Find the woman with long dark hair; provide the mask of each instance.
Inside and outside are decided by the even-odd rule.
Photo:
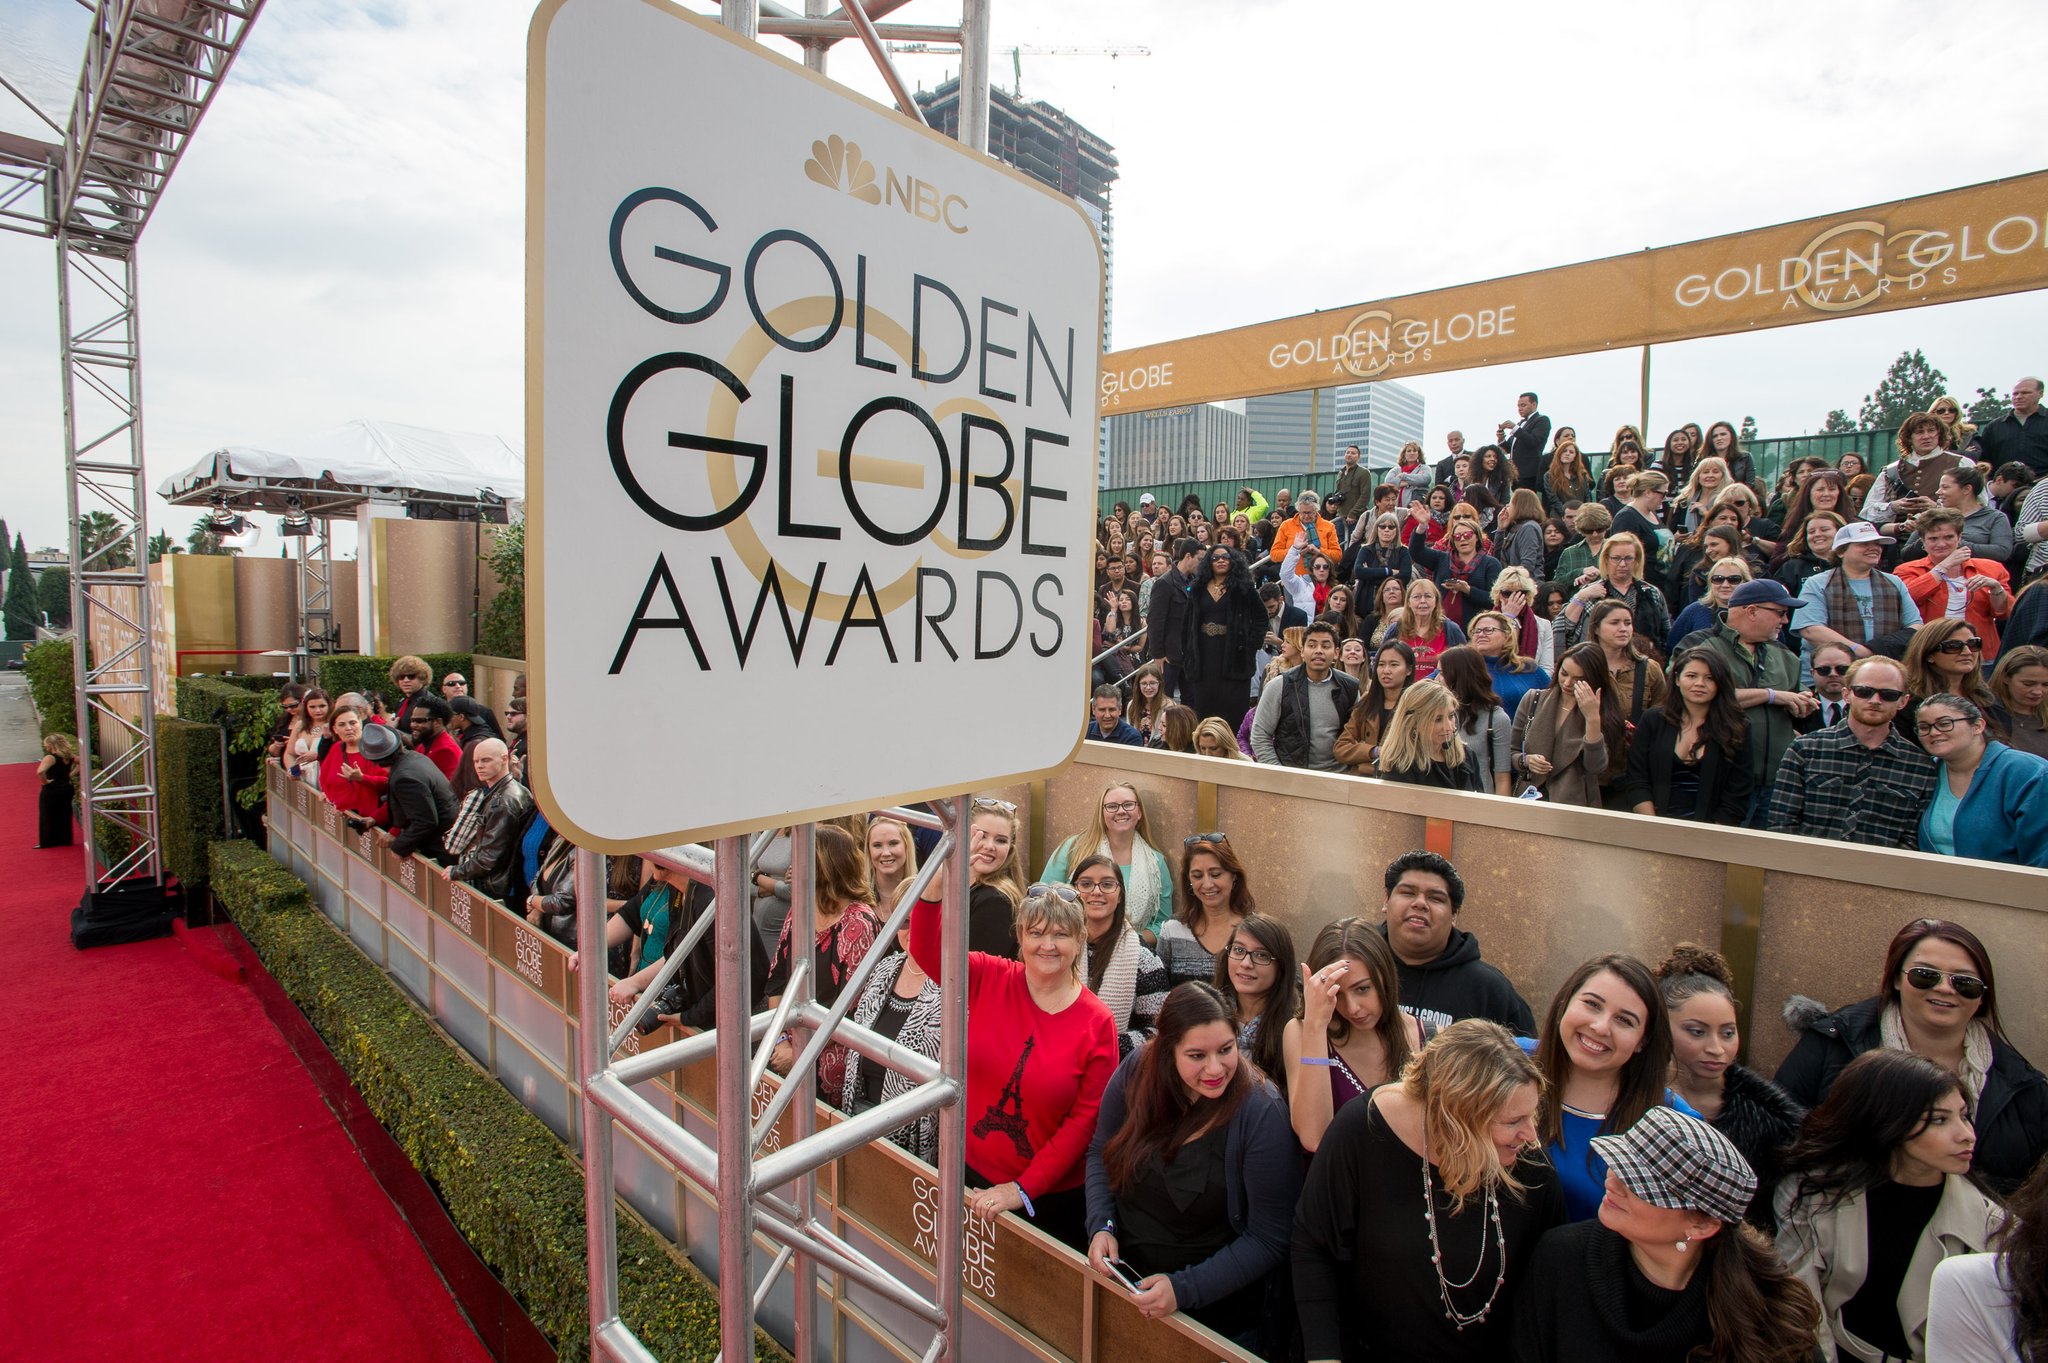
[[[1542,790],[1543,798],[1557,803],[1595,808],[1602,807],[1600,779],[1609,766],[1609,751],[1621,751],[1626,740],[1625,719],[1609,684],[1606,662],[1600,644],[1588,642],[1570,650],[1561,658],[1555,680],[1545,690],[1528,692],[1520,703],[1513,727],[1511,763],[1519,779]]]
[[[1736,683],[1726,661],[1711,647],[1682,651],[1674,661],[1674,682],[1661,707],[1644,714],[1630,741],[1626,775],[1622,783],[1622,804],[1636,813],[1732,826],[1742,825],[1753,785],[1747,756],[1748,728],[1742,709],[1735,701]]]
[[[814,893],[815,935],[813,946],[812,993],[821,1005],[831,1007],[867,953],[880,928],[872,906],[874,895],[864,854],[851,835],[837,826],[821,823],[814,831],[815,888]],[[779,1001],[790,980],[797,948],[791,937],[791,918],[784,918],[765,987],[770,1007]],[[830,1103],[841,1100],[848,1051],[835,1043],[822,1052],[816,1066],[819,1095]],[[785,1073],[795,1054],[793,1039],[785,1039],[774,1049],[770,1064]]]
[[[1648,968],[1633,956],[1617,953],[1596,957],[1582,964],[1556,992],[1543,1022],[1535,1055],[1545,1081],[1546,1095],[1540,1117],[1540,1137],[1558,1175],[1571,1220],[1584,1220],[1596,1214],[1608,1173],[1591,1139],[1628,1130],[1652,1107],[1665,1103],[1697,1117],[1666,1085],[1673,1046],[1663,996]]]
[[[1784,1008],[1787,1021],[1804,1034],[1776,1073],[1776,1082],[1796,1101],[1813,1108],[1825,1099],[1838,1077],[1857,1055],[1879,1048],[1914,1052],[1961,1077],[1972,1097],[1971,1115],[1978,1134],[1975,1168],[1996,1191],[2009,1191],[2020,1183],[2048,1149],[2048,1082],[2008,1040],[1999,1017],[1993,965],[1982,941],[1966,927],[1950,921],[1922,917],[1904,925],[1887,948],[1877,995],[1830,1013],[1816,1001],[1795,995]]]
[[[1216,545],[1207,552],[1208,574],[1199,576],[1190,593],[1191,607],[1186,616],[1182,666],[1188,697],[1200,716],[1222,718],[1235,729],[1249,708],[1254,658],[1267,633],[1268,619],[1242,552]]]
[[[1417,668],[1414,650],[1397,638],[1381,641],[1373,653],[1372,677],[1332,746],[1333,757],[1357,775],[1376,775],[1382,732],[1390,723],[1403,692],[1414,682]]]
[[[1477,645],[1461,645],[1445,651],[1439,662],[1438,680],[1454,700],[1458,739],[1473,758],[1478,791],[1510,796],[1512,776],[1509,766],[1512,723],[1494,689],[1493,676]],[[1488,621],[1502,619],[1498,612],[1488,612],[1480,618]],[[1477,620],[1472,628],[1481,628]]]
[[[1301,969],[1301,1016],[1286,1023],[1282,1045],[1290,1119],[1296,1137],[1306,1151],[1315,1153],[1336,1113],[1354,1099],[1399,1078],[1412,1055],[1422,1048],[1424,1037],[1419,1021],[1399,1007],[1399,968],[1385,937],[1365,918],[1349,917],[1326,924],[1319,932]]]
[[[1432,1360],[1436,1363],[1494,1363],[1508,1353],[1511,1313],[1541,1236],[1565,1216],[1555,1172],[1533,1148],[1542,1075],[1503,1026],[1469,1018],[1445,1028],[1391,1081],[1336,1113],[1315,1155],[1300,1200],[1292,1245],[1295,1288],[1306,1357],[1311,1360]]]
[[[1122,1063],[1108,1084],[1087,1159],[1089,1262],[1097,1271],[1123,1282],[1122,1267],[1139,1275],[1135,1286],[1126,1286],[1141,1314],[1153,1320],[1182,1310],[1213,1330],[1262,1353],[1272,1348],[1265,1320],[1266,1282],[1284,1261],[1302,1174],[1278,1091],[1238,1050],[1235,1018],[1223,995],[1206,983],[1188,981],[1168,994],[1155,1039]]]
[[[1654,971],[1666,1005],[1672,1033],[1673,1056],[1669,1087],[1735,1145],[1759,1179],[1762,1196],[1752,1199],[1746,1219],[1764,1231],[1775,1231],[1770,1195],[1784,1151],[1797,1134],[1805,1110],[1769,1080],[1735,1061],[1742,1045],[1732,971],[1721,953],[1682,941]]]
[[[2048,1363],[2048,1161],[2044,1161],[2008,1203],[2005,1232],[1997,1253],[1957,1255],[1946,1258],[1934,1270],[1929,1296],[1926,1342],[1929,1358],[1949,1363]]]
[[[1117,1029],[1120,1056],[1128,1054],[1151,1035],[1169,985],[1166,969],[1127,919],[1126,884],[1122,870],[1109,855],[1097,853],[1086,856],[1063,876],[1080,895],[1086,928],[1084,983],[1110,1010]]]
[[[1988,1250],[2003,1223],[2003,1212],[1969,1172],[1976,1140],[1964,1086],[1955,1074],[1915,1054],[1882,1050],[1863,1054],[1845,1068],[1830,1094],[1811,1114],[1785,1158],[1785,1176],[1776,1193],[1779,1253],[1822,1305],[1817,1341],[1824,1357],[1866,1363],[1931,1360],[1925,1338],[1929,1290],[1934,1267],[1947,1256]]]
[[[1217,958],[1225,953],[1240,922],[1256,908],[1247,872],[1223,832],[1198,833],[1184,840],[1176,915],[1159,927],[1156,949],[1173,983],[1213,979]]]
[[[1231,1005],[1239,1024],[1239,1048],[1278,1085],[1288,1077],[1282,1061],[1282,1032],[1298,1011],[1300,1002],[1295,946],[1289,929],[1273,918],[1252,911],[1237,924],[1226,952],[1219,954],[1212,984]]]

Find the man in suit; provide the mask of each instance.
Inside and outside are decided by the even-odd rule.
[[[1540,490],[1545,467],[1545,452],[1552,426],[1549,418],[1538,411],[1538,394],[1524,391],[1517,399],[1518,421],[1498,423],[1496,442],[1507,452],[1514,469],[1517,486]]]
[[[1181,692],[1183,636],[1194,576],[1203,567],[1204,551],[1199,541],[1189,537],[1175,543],[1176,562],[1167,572],[1153,581],[1147,612],[1146,659],[1159,659],[1162,664],[1162,687],[1166,695],[1178,698]]]
[[[1306,613],[1300,608],[1288,603],[1284,588],[1276,582],[1266,584],[1259,589],[1261,600],[1266,610],[1269,622],[1265,645],[1269,651],[1277,653],[1281,645],[1281,635],[1288,627],[1305,626],[1309,623]]]
[[[1435,465],[1436,482],[1449,484],[1453,482],[1457,461],[1466,456],[1465,439],[1461,431],[1453,430],[1446,435],[1448,454]]]
[[[1802,734],[1818,728],[1830,727],[1847,716],[1850,698],[1847,689],[1847,670],[1855,658],[1846,646],[1838,643],[1828,643],[1815,650],[1811,669],[1813,677],[1811,693],[1819,705],[1814,714],[1795,720],[1795,726]]]

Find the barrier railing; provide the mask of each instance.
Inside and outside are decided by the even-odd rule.
[[[309,884],[317,907],[459,1044],[572,1148],[581,1140],[572,972],[567,951],[503,905],[446,881],[424,860],[396,858],[372,837],[352,830],[318,792],[272,768],[267,779],[271,854]],[[1184,1316],[1148,1322],[1122,1288],[1092,1272],[1082,1257],[1013,1215],[988,1223],[965,1218],[965,1356],[993,1363],[1117,1363],[1137,1357],[1152,1363],[1257,1363],[1255,1357]],[[932,1294],[939,1193],[932,1168],[886,1142],[861,1146],[818,1172],[817,1201],[825,1228],[889,1270],[921,1298]],[[676,1176],[627,1130],[615,1131],[614,1181],[621,1198],[715,1278],[718,1268],[719,1208],[693,1184]],[[895,1341],[921,1334],[902,1302],[823,1269],[818,1275],[817,1363],[920,1363]],[[716,1141],[715,1064],[709,1060],[630,1086],[645,1101],[664,1107],[699,1139]],[[793,1291],[783,1274],[761,1305],[760,1323],[785,1344],[791,1338]],[[627,1036],[619,1053],[630,1056],[683,1039],[673,1027]],[[764,1116],[781,1083],[770,1073],[755,1088],[749,1119]],[[797,1114],[785,1109],[763,1145],[764,1154],[792,1137]],[[756,1281],[774,1277],[775,1243],[757,1240]],[[820,1130],[841,1120],[831,1108],[816,1104]],[[614,1004],[608,1024],[617,1029],[628,1009]]]

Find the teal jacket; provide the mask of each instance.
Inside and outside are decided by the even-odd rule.
[[[1174,882],[1166,857],[1155,848],[1151,851],[1160,888],[1156,904],[1146,905],[1126,903],[1126,916],[1130,926],[1142,933],[1156,933],[1159,925],[1173,916]],[[1086,853],[1077,859],[1073,853],[1078,834],[1063,841],[1048,861],[1040,878],[1046,882],[1069,883],[1073,861],[1085,858]],[[1127,880],[1129,868],[1124,868]]]
[[[2048,869],[2048,760],[1994,741],[1987,743],[1985,754],[1953,818],[1953,837],[1957,856]],[[1920,822],[1919,846],[1922,851],[1936,851],[1930,836],[1932,802]],[[1945,770],[1937,779],[1946,780]]]

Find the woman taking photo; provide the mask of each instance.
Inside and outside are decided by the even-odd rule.
[[[328,801],[344,813],[380,827],[389,826],[390,817],[386,802],[390,774],[383,764],[366,759],[361,750],[362,712],[352,707],[335,708],[331,722],[333,739],[321,761],[319,788]]]
[[[1794,995],[1785,1008],[1786,1021],[1804,1034],[1776,1073],[1776,1082],[1793,1100],[1811,1108],[1826,1099],[1838,1077],[1856,1056],[1875,1049],[1909,1050],[1962,1077],[1973,1099],[1971,1115],[1977,1134],[1976,1172],[2001,1194],[2018,1186],[2048,1149],[2048,1082],[2006,1038],[1997,1012],[1995,982],[1988,952],[1973,932],[1951,921],[1923,918],[1909,923],[1896,934],[1887,951],[1878,995],[1830,1013],[1813,1000]]]
[[[1285,1259],[1302,1170],[1288,1134],[1285,1111],[1274,1085],[1240,1054],[1230,1006],[1214,988],[1198,981],[1176,986],[1162,1008],[1157,1039],[1122,1062],[1108,1084],[1087,1161],[1088,1260],[1098,1273],[1114,1276],[1113,1260],[1142,1275],[1129,1291],[1142,1316],[1154,1320],[1181,1311],[1245,1347],[1264,1353],[1273,1347],[1265,1318],[1268,1280]]]
[[[1195,834],[1184,841],[1178,911],[1158,929],[1156,949],[1173,984],[1214,978],[1217,958],[1232,942],[1237,925],[1256,907],[1245,870],[1223,833]]]
[[[1437,660],[1446,648],[1467,642],[1460,626],[1445,617],[1438,586],[1428,578],[1419,578],[1408,585],[1403,606],[1385,626],[1379,638],[1379,642],[1397,641],[1408,646],[1414,659],[1416,679],[1426,679],[1434,674]]]
[[[1679,943],[1655,971],[1671,1023],[1673,1056],[1669,1086],[1733,1145],[1759,1177],[1762,1196],[1751,1199],[1743,1219],[1768,1232],[1776,1230],[1769,1190],[1774,1189],[1783,1153],[1798,1133],[1804,1110],[1772,1082],[1736,1062],[1741,1042],[1731,969],[1719,953],[1691,943]]]
[[[1678,654],[1676,682],[1660,707],[1643,715],[1629,741],[1627,767],[1620,794],[1622,805],[1636,813],[1737,827],[1743,825],[1753,784],[1747,753],[1748,726],[1736,699],[1736,685],[1725,659],[1709,648],[1697,648]]]
[[[1610,751],[1623,751],[1626,740],[1625,720],[1611,690],[1603,654],[1598,644],[1583,644],[1567,653],[1560,663],[1555,681],[1546,690],[1526,694],[1517,710],[1511,742],[1511,763],[1518,781],[1536,787],[1550,802],[1592,808],[1602,808],[1601,777],[1608,767]]]
[[[1144,804],[1135,787],[1117,783],[1106,788],[1094,808],[1090,826],[1062,842],[1045,865],[1042,878],[1047,881],[1072,881],[1070,870],[1083,856],[1099,854],[1113,858],[1128,891],[1130,925],[1149,942],[1161,924],[1173,915],[1173,884],[1166,856],[1157,848]]]
[[[2048,761],[1990,739],[1984,714],[1971,700],[1945,693],[1921,702],[1915,719],[1916,735],[1923,748],[1942,765],[1933,799],[1921,817],[1918,843],[1921,851],[2048,869]]]
[[[1376,774],[1384,780],[1475,793],[1482,791],[1476,756],[1460,739],[1458,700],[1440,680],[1431,678],[1406,689],[1381,739]]]
[[[1509,766],[1512,723],[1495,691],[1486,661],[1475,646],[1468,645],[1448,650],[1440,661],[1438,680],[1456,703],[1457,736],[1473,760],[1478,791],[1510,796],[1512,775]]]
[[[1551,675],[1518,649],[1521,632],[1504,613],[1494,611],[1482,613],[1473,621],[1469,632],[1472,647],[1481,655],[1502,710],[1511,716],[1516,712],[1523,697],[1550,685]]]
[[[1016,921],[1021,960],[972,951],[968,954],[968,1008],[975,1021],[968,1038],[965,1107],[968,1211],[988,1221],[1006,1211],[1023,1211],[1038,1228],[1076,1249],[1085,1246],[1085,1157],[1095,1130],[1102,1093],[1117,1063],[1117,1037],[1109,1010],[1082,982],[1086,922],[1077,892],[1068,886],[1036,883],[1027,888]],[[951,867],[942,865],[930,888],[939,899],[921,899],[910,914],[910,956],[931,978],[942,983],[941,905]]]
[[[1785,1176],[1776,1193],[1779,1255],[1820,1302],[1821,1320],[1815,1336],[1824,1357],[1868,1363],[1930,1360],[1925,1338],[1930,1281],[1937,1263],[1953,1255],[1986,1251],[2002,1226],[2003,1213],[1970,1174],[1976,1140],[1962,1083],[1954,1073],[1916,1055],[1883,1049],[1860,1056],[1844,1069],[1829,1096],[1811,1113],[1785,1160]]]
[[[1606,1184],[1607,1167],[1591,1143],[1594,1137],[1627,1131],[1653,1106],[1669,1104],[1697,1118],[1666,1086],[1672,1053],[1671,1033],[1662,995],[1648,969],[1632,955],[1610,954],[1587,961],[1557,990],[1543,1023],[1535,1059],[1546,1083],[1539,1135],[1557,1175],[1571,1221],[1595,1216]]]
[[[1226,952],[1219,955],[1212,983],[1228,1003],[1238,1022],[1238,1044],[1244,1055],[1277,1084],[1288,1077],[1281,1058],[1284,1027],[1294,1019],[1300,1004],[1296,954],[1291,934],[1278,921],[1254,911],[1238,923]]]
[[[1253,584],[1243,554],[1219,546],[1208,551],[1209,574],[1192,587],[1181,662],[1191,706],[1205,718],[1216,716],[1235,728],[1249,708],[1254,659],[1269,629],[1266,611]]]
[[[832,1007],[881,929],[872,907],[874,892],[868,880],[866,862],[852,836],[834,825],[822,824],[815,827],[815,932],[811,986],[813,995],[823,1007]],[[776,1006],[789,985],[794,959],[790,917],[785,917],[764,986],[768,1007]],[[842,1098],[847,1052],[841,1045],[828,1045],[816,1061],[818,1095],[829,1103]],[[794,1041],[786,1032],[771,1056],[770,1065],[785,1074],[795,1055]]]
[[[1989,682],[1994,699],[2005,711],[2009,720],[2009,742],[2015,749],[2048,759],[2048,647],[2028,644],[2004,649]]]
[[[1374,654],[1373,675],[1332,747],[1333,757],[1357,775],[1376,775],[1382,732],[1387,728],[1404,692],[1415,680],[1416,664],[1413,649],[1396,639],[1381,643]]]
[[[1810,1291],[1787,1271],[1761,1232],[1742,1223],[1742,1210],[1754,1196],[1759,1179],[1734,1145],[1717,1130],[1665,1108],[1652,1108],[1628,1132],[1593,1139],[1609,1170],[1597,1219],[1560,1227],[1543,1236],[1516,1309],[1514,1363],[1688,1363],[1699,1358],[1728,1363],[1811,1363],[1819,1311]]]
[[[1310,1360],[1432,1360],[1436,1363],[1494,1363],[1508,1354],[1510,1314],[1542,1234],[1564,1218],[1555,1172],[1532,1149],[1542,1075],[1504,1027],[1470,1018],[1447,1027],[1405,1067],[1401,1077],[1337,1112],[1310,1167],[1296,1217],[1292,1261],[1305,1356]]]
[[[1164,966],[1129,923],[1126,912],[1125,878],[1110,857],[1098,853],[1084,857],[1072,872],[1070,882],[1079,895],[1085,921],[1086,938],[1084,979],[1090,991],[1109,1008],[1118,1036],[1119,1055],[1126,1055],[1150,1035],[1169,986]]]
[[[1378,1087],[1396,1081],[1425,1041],[1419,1021],[1399,1007],[1398,967],[1385,937],[1365,918],[1349,917],[1326,924],[1319,932],[1301,969],[1301,1017],[1287,1021],[1282,1042],[1282,1072],[1287,1080],[1289,1120],[1302,1149],[1315,1153],[1338,1109]]]

